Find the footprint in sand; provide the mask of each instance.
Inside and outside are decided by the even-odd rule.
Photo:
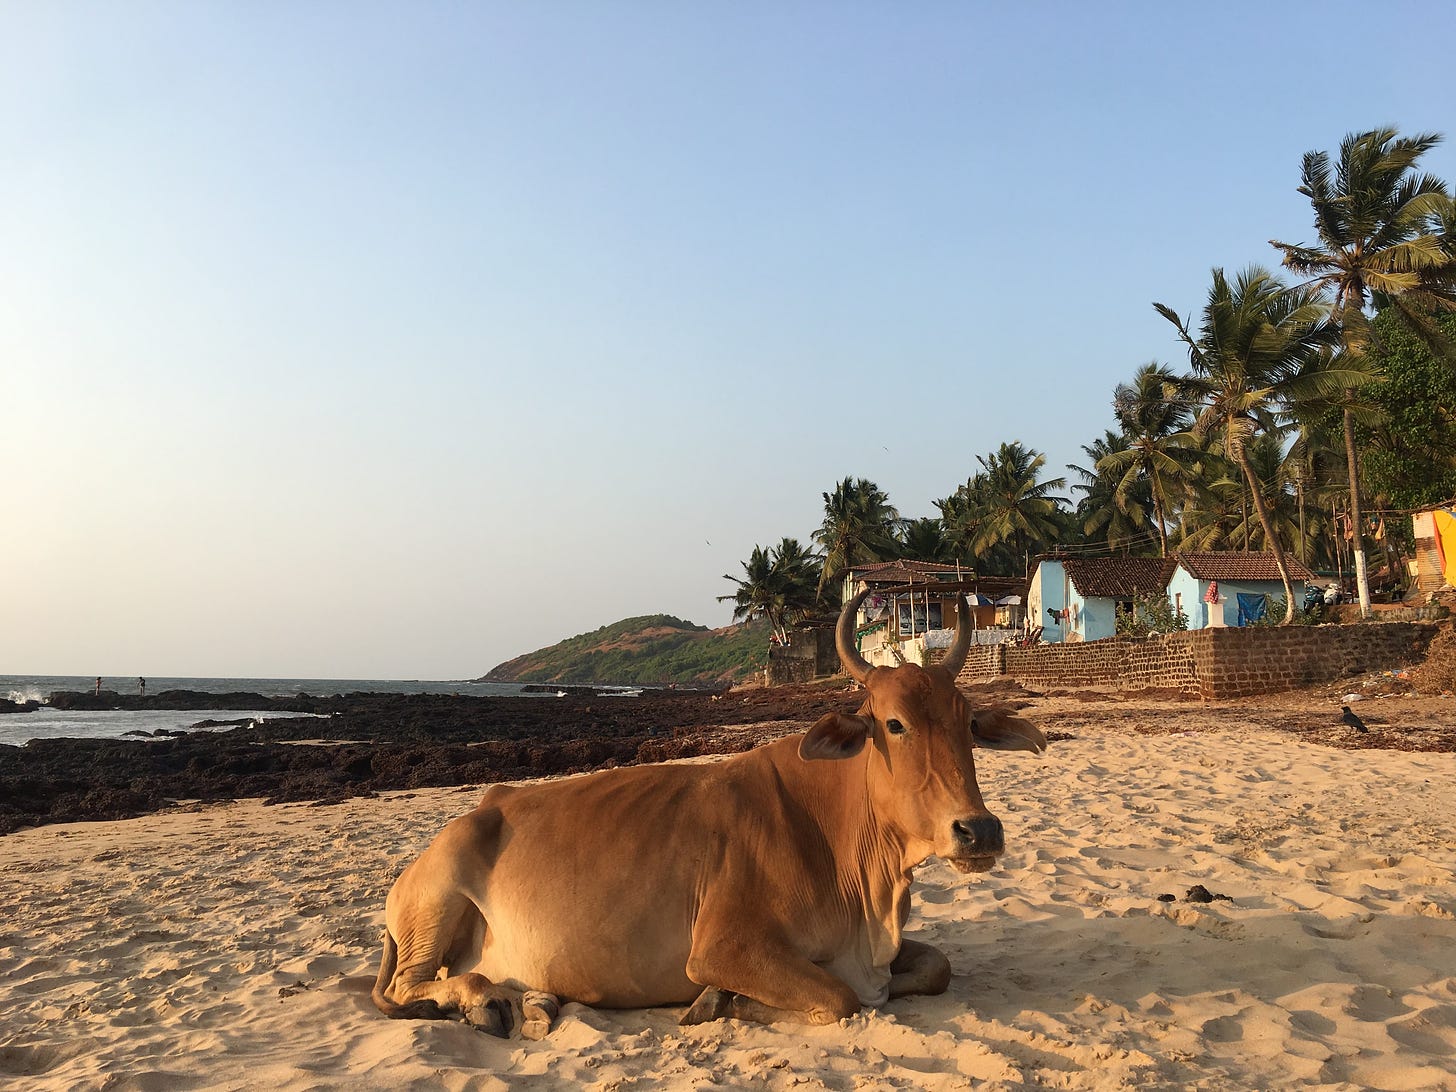
[[[1398,1043],[1432,1055],[1441,1056],[1456,1056],[1456,1007],[1436,1005],[1402,1020],[1390,1022],[1387,1026],[1387,1030],[1392,1039]]]

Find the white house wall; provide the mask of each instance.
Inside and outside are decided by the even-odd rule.
[[[1077,630],[1082,640],[1095,640],[1116,635],[1116,600],[1104,598],[1093,598],[1082,601],[1077,623]]]
[[[1028,617],[1043,628],[1042,640],[1046,643],[1077,642],[1115,635],[1114,604],[1110,601],[1088,600],[1077,590],[1060,561],[1042,560],[1034,572],[1027,597]],[[1070,609],[1073,616],[1060,622],[1054,621],[1047,611]]]
[[[1180,565],[1175,570],[1167,588],[1169,601],[1176,608],[1180,607],[1187,616],[1189,629],[1199,629],[1208,628],[1212,623],[1209,609],[1210,605],[1203,602],[1203,597],[1207,589],[1207,582],[1199,581]],[[1221,611],[1224,604],[1218,604],[1217,609]]]
[[[1047,643],[1060,643],[1063,639],[1062,628],[1054,624],[1047,611],[1063,609],[1066,605],[1064,589],[1067,583],[1064,566],[1058,561],[1043,560],[1039,562],[1030,582],[1027,598],[1028,617],[1033,626],[1043,626],[1042,640]]]
[[[1080,642],[1100,639],[1116,635],[1116,601],[1109,598],[1086,598],[1077,590],[1060,561],[1043,559],[1034,572],[1027,597],[1028,617],[1033,618],[1034,624],[1044,626],[1042,640],[1046,643]],[[1046,611],[1072,609],[1072,617],[1060,623],[1054,622]]]

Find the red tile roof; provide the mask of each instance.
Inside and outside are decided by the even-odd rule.
[[[1123,599],[1164,593],[1175,565],[1171,559],[1130,557],[1126,558],[1070,558],[1063,561],[1065,569],[1077,591],[1085,598],[1114,598]]]
[[[1280,577],[1272,552],[1248,553],[1226,551],[1216,552],[1177,554],[1176,559],[1191,575],[1200,580],[1247,581],[1279,581]],[[1286,555],[1286,567],[1291,581],[1309,581],[1315,575],[1294,557]]]
[[[905,584],[913,582],[924,583],[928,580],[954,580],[958,578],[973,579],[975,572],[973,567],[902,559],[853,567],[850,571],[854,573],[856,579],[876,584],[885,583]]]

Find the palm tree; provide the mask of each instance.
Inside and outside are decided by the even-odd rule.
[[[1072,490],[1083,494],[1076,507],[1075,519],[1083,534],[1096,537],[1111,549],[1127,555],[1141,548],[1152,536],[1151,526],[1153,507],[1151,494],[1146,482],[1136,481],[1124,492],[1118,492],[1123,476],[1103,471],[1104,462],[1109,456],[1129,451],[1129,442],[1123,433],[1104,430],[1104,436],[1081,448],[1091,461],[1091,469],[1073,463],[1067,466],[1083,479],[1083,483],[1072,486]]]
[[[1451,198],[1443,181],[1417,171],[1418,160],[1442,139],[1435,133],[1401,138],[1393,127],[1346,135],[1333,169],[1327,152],[1310,151],[1303,158],[1300,192],[1311,200],[1319,243],[1314,247],[1269,240],[1283,255],[1283,265],[1333,294],[1333,320],[1340,331],[1348,367],[1354,369],[1369,343],[1370,325],[1365,309],[1375,300],[1388,301],[1434,345],[1449,355],[1447,345],[1428,316],[1438,307],[1456,305],[1456,265],[1444,227],[1451,216]],[[1344,424],[1357,585],[1363,615],[1369,614],[1369,593],[1362,533],[1353,414],[1347,409]]]
[[[866,563],[891,559],[897,552],[896,533],[902,522],[886,493],[871,481],[847,477],[838,483],[832,493],[823,493],[824,520],[812,537],[823,549],[823,562],[819,578],[819,593],[822,597],[826,583],[846,569]]]
[[[1194,375],[1184,380],[1185,388],[1203,402],[1194,423],[1195,432],[1221,437],[1226,453],[1242,472],[1266,542],[1273,555],[1285,589],[1286,609],[1284,625],[1293,621],[1295,603],[1284,547],[1274,528],[1262,487],[1249,455],[1256,435],[1274,430],[1277,406],[1324,393],[1346,378],[1338,369],[1301,371],[1301,365],[1332,340],[1336,333],[1328,321],[1329,310],[1313,287],[1287,288],[1265,269],[1251,266],[1230,283],[1223,270],[1215,268],[1197,339],[1178,315],[1161,302],[1153,305],[1176,328],[1188,351]]]
[[[1169,510],[1167,499],[1168,483],[1180,483],[1188,479],[1189,454],[1197,445],[1188,431],[1193,417],[1178,378],[1167,368],[1154,362],[1140,367],[1131,384],[1119,384],[1114,391],[1114,409],[1129,447],[1109,454],[1098,465],[1098,470],[1118,477],[1114,496],[1126,506],[1139,483],[1145,483],[1151,495],[1154,522],[1159,538],[1161,557],[1167,557]]]
[[[1350,358],[1339,346],[1330,346],[1304,364],[1305,371],[1336,370],[1346,376],[1345,381],[1359,386],[1329,387],[1330,397],[1308,396],[1284,408],[1280,418],[1290,427],[1292,440],[1286,457],[1306,511],[1318,513],[1312,521],[1307,520],[1303,561],[1310,565],[1315,555],[1309,547],[1318,542],[1332,564],[1339,565],[1334,550],[1327,547],[1315,533],[1328,525],[1323,514],[1349,501],[1348,452],[1343,428],[1347,419],[1363,429],[1372,429],[1383,422],[1383,414],[1370,396],[1376,389],[1373,346],[1370,353]]]
[[[1054,542],[1059,526],[1056,516],[1057,506],[1066,500],[1051,493],[1067,484],[1064,478],[1037,481],[1046,456],[1017,442],[1003,444],[986,457],[976,456],[983,469],[980,485],[982,521],[974,544],[978,556],[1003,543],[1011,545],[1013,562],[1027,563],[1030,545]]]
[[[1200,552],[1248,548],[1242,533],[1247,524],[1246,516],[1248,491],[1240,469],[1221,456],[1206,458],[1201,467],[1202,478],[1185,495],[1178,545],[1181,551]]]
[[[941,519],[934,517],[922,517],[904,522],[898,534],[900,556],[911,559],[938,562],[955,561],[955,552]]]
[[[1273,530],[1273,539],[1269,538],[1260,524],[1240,529],[1240,538],[1246,535],[1259,549],[1271,550],[1271,541],[1295,544],[1303,553],[1303,544],[1300,538],[1297,497],[1294,474],[1298,464],[1288,457],[1285,449],[1286,437],[1282,429],[1256,435],[1247,446],[1249,459],[1260,487],[1260,495]]]
[[[952,494],[933,502],[940,513],[940,522],[949,547],[953,555],[974,562],[979,571],[987,572],[994,571],[994,565],[988,566],[976,546],[985,517],[983,486],[984,475],[978,474],[970,478]]]
[[[800,544],[796,538],[784,537],[773,551],[773,564],[781,586],[785,622],[793,621],[812,613],[818,607],[818,588],[822,562],[817,554]]]
[[[817,557],[803,548],[796,539],[785,537],[777,546],[768,550],[756,545],[747,561],[741,563],[745,575],[740,578],[724,573],[724,578],[738,585],[734,593],[717,597],[719,601],[732,601],[735,605],[733,619],[751,621],[762,618],[769,622],[776,637],[787,644],[787,624],[810,612],[816,606],[819,569]]]

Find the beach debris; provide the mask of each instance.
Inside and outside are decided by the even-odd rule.
[[[1354,692],[1343,695],[1342,701],[1346,703],[1351,703],[1365,700],[1365,696]]]
[[[1215,901],[1233,901],[1232,897],[1225,894],[1210,892],[1203,884],[1195,884],[1187,889],[1184,899],[1189,902],[1205,904]],[[1171,893],[1164,893],[1157,896],[1157,901],[1170,903],[1177,901],[1177,896]]]
[[[1213,901],[1234,901],[1231,897],[1225,894],[1210,892],[1203,884],[1195,884],[1187,890],[1185,897],[1187,901],[1199,903],[1209,903]]]
[[[1348,705],[1342,705],[1341,721],[1346,725],[1354,729],[1359,732],[1363,733],[1368,731],[1366,724],[1350,709]]]

